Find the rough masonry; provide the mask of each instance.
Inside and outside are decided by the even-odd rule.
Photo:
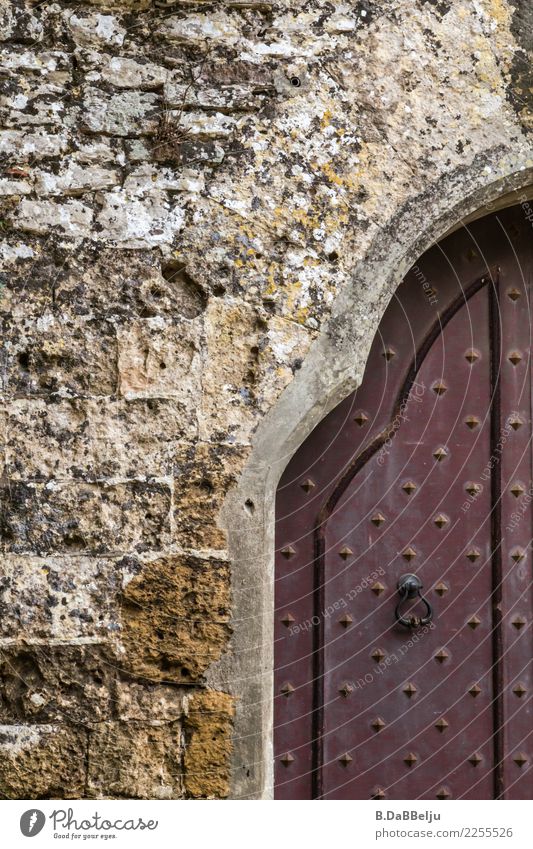
[[[242,710],[232,686],[213,687],[209,669],[232,653],[232,594],[226,532],[218,518],[225,498],[246,465],[255,430],[301,367],[312,345],[325,332],[336,297],[352,284],[353,270],[400,210],[453,172],[465,174],[465,185],[509,170],[516,154],[531,157],[531,16],[527,0],[381,0],[373,2],[265,2],[258,0],[82,3],[1,1],[0,187],[2,456],[0,611],[0,796],[6,798],[220,798],[230,794],[231,729],[235,710]],[[361,286],[357,294],[362,327],[376,306],[372,288]]]

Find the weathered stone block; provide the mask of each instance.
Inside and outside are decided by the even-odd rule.
[[[239,85],[222,85],[216,88],[198,86],[193,88],[185,82],[168,82],[165,86],[165,101],[170,108],[180,108],[185,105],[189,107],[198,107],[203,109],[237,111],[253,111],[261,108],[268,99],[268,92],[263,89],[257,89],[253,86]]]
[[[210,444],[200,443],[193,447],[182,450],[175,455],[174,466],[175,483],[174,490],[174,519],[176,540],[181,547],[200,549],[224,549],[227,543],[226,534],[217,524],[218,515],[225,497],[231,486],[235,483],[248,455],[249,447],[223,444]]]
[[[180,204],[171,202],[165,192],[155,190],[140,200],[123,191],[108,193],[102,196],[102,208],[96,219],[97,226],[101,232],[105,232],[105,241],[116,243],[118,247],[126,249],[151,248],[172,245],[184,224],[185,212]]]
[[[29,319],[37,319],[54,311],[54,289],[64,272],[63,261],[48,251],[43,251],[39,237],[27,235],[24,239],[11,235],[1,243],[1,249],[6,261],[6,269],[10,264],[14,273],[6,274],[2,280],[4,284],[0,291],[0,315],[6,318],[4,333],[5,345],[9,347],[9,328],[17,324],[25,325]]]
[[[33,189],[27,181],[19,179],[13,180],[2,178],[0,178],[0,196],[7,197],[21,195],[30,195]]]
[[[133,136],[153,133],[157,129],[158,118],[161,106],[159,97],[155,94],[132,91],[127,91],[111,95],[88,86],[85,91],[81,120],[83,129],[88,132],[119,136]]]
[[[56,132],[60,125],[64,124],[66,113],[66,105],[60,98],[60,85],[48,85],[34,86],[30,94],[24,93],[24,88],[13,83],[11,91],[5,93],[0,99],[0,124],[7,128],[17,128],[21,126],[36,127],[48,126]]]
[[[8,358],[6,380],[7,388],[14,393],[29,395],[46,395],[57,392],[76,394],[105,395],[114,394],[117,386],[117,346],[115,329],[112,324],[106,322],[71,320],[47,312],[39,318],[13,322],[6,332],[5,350]]]
[[[199,353],[199,335],[202,326],[195,322],[183,322],[176,323],[157,318],[137,321],[120,330],[118,335],[119,357],[118,363],[119,375],[119,392],[127,398],[158,397],[176,398],[194,407],[199,403],[201,388],[201,359]]]
[[[39,234],[48,233],[50,229],[57,228],[60,233],[73,238],[78,238],[90,235],[93,218],[93,209],[77,200],[68,200],[64,202],[58,202],[24,199],[16,210],[11,219],[14,226],[26,232]]]
[[[21,240],[14,238],[10,235],[0,243],[0,255],[4,261],[6,270],[15,266],[27,259],[35,256],[35,253],[30,243],[33,240],[29,237],[25,240]],[[5,283],[0,290],[0,309],[4,301],[5,294]]]
[[[92,252],[89,256],[80,255],[79,262],[69,258],[68,274],[57,267],[54,282],[54,305],[64,315],[82,316],[100,316],[122,325],[127,321],[162,317],[179,321],[179,317],[192,319],[203,312],[207,299],[205,293],[188,274],[185,263],[179,260],[162,263],[156,252],[148,254],[144,251],[126,253],[107,248]]]
[[[256,89],[269,90],[273,85],[273,68],[271,64],[254,61],[251,56],[246,59],[240,58],[230,62],[217,60],[215,56],[212,61],[207,60],[202,65],[197,80],[198,84],[207,89],[217,89],[232,85],[244,85]],[[172,79],[178,79],[176,74]]]
[[[121,139],[103,138],[89,142],[84,143],[78,139],[75,151],[70,158],[65,157],[63,161],[82,164],[97,165],[101,166],[109,162],[120,163],[122,159]]]
[[[229,791],[232,718],[234,714],[234,699],[226,693],[214,691],[200,691],[193,694],[189,699],[188,714],[185,723],[186,746],[184,764],[184,781],[187,795],[196,798],[226,798]]]
[[[240,439],[247,438],[253,420],[256,414],[255,409],[260,330],[257,315],[251,307],[212,299],[206,312],[206,353],[202,384],[203,394],[200,415],[200,432],[203,438],[214,440]]]
[[[181,125],[184,131],[193,136],[198,135],[209,138],[229,138],[239,126],[239,119],[229,115],[219,112],[185,112],[181,118]]]
[[[188,44],[202,46],[207,42],[212,45],[222,44],[229,46],[235,45],[242,35],[236,25],[236,21],[224,12],[211,12],[207,14],[191,14],[183,16],[173,16],[166,19],[159,29],[158,33],[169,41],[181,44]]]
[[[212,662],[220,657],[226,646],[230,635],[229,618],[229,565],[226,561],[181,555],[174,555],[139,564],[138,573],[125,584],[121,600],[122,622],[121,639],[125,652],[122,664],[125,669],[150,680],[185,682],[197,680]]]
[[[5,476],[6,462],[6,445],[7,441],[6,424],[6,415],[5,410],[1,410],[0,413],[0,474]]]
[[[103,190],[111,188],[119,183],[119,175],[117,171],[97,165],[82,166],[74,162],[69,162],[66,167],[57,172],[50,170],[38,169],[34,172],[35,186],[36,193],[41,196],[76,196],[90,191]]]
[[[508,88],[508,96],[518,116],[526,131],[531,132],[533,125],[533,73],[531,59],[533,55],[533,10],[528,0],[513,0],[511,4],[513,12],[510,22],[511,30],[516,40],[518,48],[514,53],[511,70],[507,72]]]
[[[109,477],[161,477],[172,474],[175,453],[182,448],[181,440],[195,440],[197,433],[196,410],[175,399],[77,399],[53,401],[17,399],[9,403],[8,473],[13,480],[77,478],[93,480]]]
[[[124,143],[127,157],[129,162],[135,163],[140,162],[144,162],[152,159],[152,145],[151,140],[147,139],[135,138],[137,139],[126,139]]]
[[[285,387],[291,382],[307,353],[316,335],[312,329],[306,326],[298,326],[274,315],[270,320],[268,328],[262,340],[259,368],[260,376],[259,381],[262,388],[259,400],[259,404],[263,410],[269,409],[275,402]]]
[[[118,17],[112,14],[106,14],[81,8],[73,12],[69,8],[63,12],[74,41],[79,45],[86,47],[113,46],[122,46],[127,30]]]
[[[35,129],[34,131],[11,130],[0,130],[0,155],[14,157],[16,161],[24,161],[31,156],[32,161],[57,156],[67,149],[67,137],[65,133],[51,133],[44,130]]]
[[[202,166],[219,164],[224,160],[225,152],[224,148],[220,142],[210,139],[206,139],[195,136],[185,135],[179,144],[173,141],[164,144],[160,143],[153,144],[148,155],[141,151],[134,151],[133,161],[140,160],[144,161],[148,159],[163,163],[170,163],[174,165],[193,165],[197,167],[200,162]]]
[[[117,88],[137,88],[141,90],[157,89],[163,85],[167,79],[169,73],[167,69],[142,58],[138,61],[129,58],[117,57],[107,57],[100,71],[101,79]]]
[[[85,783],[85,764],[87,748],[87,733],[80,727],[70,727],[66,725],[21,725],[5,725],[0,727],[0,792],[4,798],[11,799],[64,799],[79,798],[84,795]]]
[[[113,706],[114,672],[117,659],[100,646],[86,645],[42,645],[10,646],[0,645],[0,722],[14,723],[31,721],[35,723],[57,723],[68,722],[90,725],[110,718]]]
[[[182,753],[181,729],[178,723],[155,725],[139,723],[109,723],[90,733],[88,759],[88,796],[97,798],[177,799],[183,796],[181,773]]]
[[[11,48],[0,51],[0,64],[2,68],[12,71],[30,71],[49,81],[64,83],[69,78],[71,69],[71,59],[65,51],[54,50],[46,51],[37,51],[29,49]]]
[[[2,573],[0,580],[0,639],[52,640],[107,639],[118,630],[116,601],[120,582],[120,571],[113,561],[91,557],[50,557],[42,558],[7,554],[3,556]]]
[[[131,172],[124,182],[124,188],[126,192],[137,197],[143,197],[157,189],[172,192],[185,192],[193,194],[202,192],[206,186],[203,174],[196,169],[183,169],[179,173],[169,168],[158,168],[151,165],[143,165]]]
[[[90,552],[98,554],[129,551],[162,550],[169,542],[170,489],[167,484],[159,483],[132,482],[110,485],[55,483],[51,481],[47,485],[12,482],[4,487],[3,499],[2,532],[6,550],[15,553],[79,553]]]

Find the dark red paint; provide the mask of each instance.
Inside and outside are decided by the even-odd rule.
[[[404,798],[531,798],[533,793],[532,635],[531,512],[531,307],[532,231],[519,206],[469,225],[426,253],[400,286],[386,312],[375,339],[361,387],[320,423],[289,463],[277,492],[275,651],[275,774],[277,798]],[[435,614],[429,627],[412,630],[395,623],[398,579],[405,573],[416,573]],[[418,602],[411,612],[422,615],[426,609]]]

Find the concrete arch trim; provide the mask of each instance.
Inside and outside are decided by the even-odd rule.
[[[495,210],[520,203],[524,196],[533,197],[533,151],[527,150],[514,154],[494,148],[469,166],[454,171],[403,206],[385,226],[354,269],[353,283],[338,295],[332,317],[311,348],[299,372],[258,426],[253,439],[251,456],[236,487],[226,497],[221,520],[229,535],[229,555],[232,562],[233,634],[231,651],[210,670],[209,684],[231,692],[237,699],[231,771],[230,798],[273,798],[272,723],[275,499],[277,484],[289,460],[318,422],[360,384],[371,343],[390,298],[410,267],[432,245],[454,229]]]

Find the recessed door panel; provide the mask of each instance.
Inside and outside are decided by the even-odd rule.
[[[532,621],[531,542],[532,538],[531,229],[519,206],[477,222],[426,252],[395,293],[376,333],[361,386],[318,425],[289,463],[278,488],[276,511],[276,567],[274,737],[276,798],[376,799],[531,798],[533,792]]]

